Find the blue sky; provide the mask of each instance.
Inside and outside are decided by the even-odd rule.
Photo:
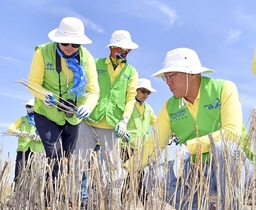
[[[140,76],[152,80],[152,85],[158,92],[151,95],[148,101],[154,109],[157,114],[166,100],[173,95],[161,79],[149,77],[161,68],[166,52],[179,47],[186,47],[194,49],[200,57],[202,65],[215,70],[215,74],[208,75],[214,78],[228,79],[234,81],[237,85],[240,95],[243,108],[244,121],[247,126],[251,110],[256,104],[256,92],[255,83],[256,79],[251,70],[251,66],[256,40],[256,24],[255,2],[251,0],[224,1],[218,0],[198,0],[194,1],[182,0],[177,1],[151,0],[113,0],[109,1],[103,0],[86,1],[76,0],[9,0],[1,2],[0,13],[1,22],[0,37],[0,59],[2,76],[0,78],[0,95],[1,99],[0,132],[5,132],[10,123],[26,113],[24,108],[21,104],[29,100],[32,96],[25,86],[14,82],[23,77],[27,79],[35,46],[49,41],[47,34],[53,29],[57,28],[62,18],[68,16],[74,16],[82,19],[85,25],[86,34],[94,42],[89,45],[85,45],[95,58],[100,57],[105,57],[109,55],[109,49],[105,47],[109,42],[110,37],[113,31],[121,29],[127,30],[131,33],[133,41],[139,45],[139,49],[133,50],[126,59],[138,70]],[[17,137],[0,137],[0,145],[3,149],[3,159],[7,159],[8,155],[13,160],[15,159],[17,144]]]

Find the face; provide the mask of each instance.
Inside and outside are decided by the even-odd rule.
[[[176,72],[167,72],[166,74],[165,72],[163,78],[166,83],[169,87],[169,88],[175,97],[180,98],[184,97],[186,92],[186,73]]]
[[[65,43],[61,44],[63,43],[58,43],[58,45],[61,50],[66,56],[70,56],[74,54],[74,53],[78,51],[81,45],[77,44],[67,44]]]
[[[129,49],[124,49],[119,47],[111,46],[110,49],[110,56],[114,58],[121,59],[117,57],[116,57],[118,53],[119,56],[120,54],[122,58],[125,59],[127,55],[131,50]]]
[[[30,105],[26,105],[27,113],[30,114],[34,112],[33,108],[34,107]]]
[[[137,91],[137,97],[140,101],[144,102],[148,97],[151,93],[148,89],[141,87],[143,88],[138,88]]]

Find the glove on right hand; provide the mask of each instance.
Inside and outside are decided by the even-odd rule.
[[[190,156],[190,152],[188,150],[187,146],[183,144],[181,146],[177,145],[181,148],[178,148],[176,151],[176,155],[173,165],[173,171],[176,178],[180,178],[178,177],[182,176],[182,174],[184,167],[184,163],[189,160]]]
[[[56,99],[55,101],[54,97],[53,93],[48,92],[50,93],[46,93],[44,97],[44,102],[46,106],[51,107],[52,107],[57,104]]]

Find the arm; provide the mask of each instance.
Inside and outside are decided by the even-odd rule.
[[[242,109],[236,85],[230,81],[225,81],[223,85],[223,89],[221,97],[221,130],[216,131],[212,133],[212,135],[215,141],[224,140],[222,139],[227,139],[235,141],[241,136],[242,132],[242,121],[243,123],[242,114]],[[186,142],[188,147],[188,149],[191,154],[196,154],[198,150],[198,145],[203,153],[209,152],[210,148],[210,141],[207,135],[199,138],[195,138],[190,140]]]
[[[123,117],[127,117],[129,119],[133,111],[134,106],[135,102],[135,97],[137,93],[136,91],[138,83],[138,74],[136,70],[135,72],[131,78],[131,80],[129,84],[128,85],[126,95],[126,103],[123,115]]]
[[[29,88],[29,90],[35,97],[39,99],[44,100],[44,94],[45,94],[50,91],[48,91],[42,87],[42,86],[44,79],[44,70],[45,68],[41,51],[40,49],[37,49],[34,54],[30,69],[28,80],[30,86],[35,89],[39,91],[38,92]]]
[[[100,88],[99,90],[98,77],[96,66],[93,56],[92,58],[91,54],[88,63],[88,68],[86,73],[87,81],[86,92],[88,95],[85,101],[84,105],[85,105],[91,109],[89,110],[93,110],[95,107],[99,98]]]
[[[21,133],[20,128],[21,122],[21,118],[18,119],[8,127],[8,132],[12,133],[19,134]]]
[[[255,76],[256,74],[256,50],[255,48],[254,55],[252,65],[252,71]]]

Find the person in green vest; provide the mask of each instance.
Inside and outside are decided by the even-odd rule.
[[[16,183],[18,183],[20,175],[22,171],[22,169],[26,167],[26,164],[29,158],[31,158],[34,152],[40,153],[43,152],[44,147],[39,136],[35,126],[34,115],[34,109],[33,111],[34,103],[34,99],[30,99],[29,101],[23,104],[23,105],[26,109],[27,113],[27,115],[19,118],[13,123],[8,127],[8,132],[13,135],[18,136],[18,146],[17,150],[15,166],[14,181]]]
[[[121,157],[124,162],[129,159],[134,150],[140,151],[142,147],[145,142],[148,138],[150,129],[151,126],[152,130],[156,125],[156,117],[154,113],[153,109],[146,101],[151,93],[155,93],[157,91],[151,87],[151,81],[145,78],[139,78],[138,83],[137,90],[137,94],[135,98],[136,101],[134,107],[132,114],[127,125],[127,131],[129,135],[129,139],[123,138],[120,139],[121,148]],[[145,202],[146,194],[145,187],[142,186],[142,182],[144,175],[142,171],[137,179],[139,184],[138,189],[138,195],[144,205]],[[126,200],[123,198],[128,190],[129,186],[128,180],[127,183],[123,189],[123,195],[122,199]]]
[[[159,155],[155,143],[157,143],[161,149],[165,148],[171,138],[174,137],[176,144],[180,147],[174,159],[168,162],[168,172],[166,182],[166,202],[178,209],[197,209],[201,204],[196,190],[193,192],[191,200],[186,199],[191,189],[189,186],[189,167],[194,165],[190,162],[202,161],[208,169],[211,168],[210,184],[209,189],[210,194],[217,194],[217,176],[219,176],[221,192],[221,210],[226,205],[227,209],[236,209],[229,207],[235,204],[239,205],[237,192],[240,188],[244,189],[246,171],[252,172],[251,156],[250,142],[242,138],[244,130],[241,105],[237,88],[235,84],[228,80],[214,79],[200,75],[206,73],[213,73],[213,70],[203,67],[197,54],[194,50],[187,48],[178,48],[167,52],[162,69],[152,75],[161,78],[165,81],[173,95],[172,97],[165,102],[157,117],[158,133],[151,135],[148,141],[144,145],[143,150],[142,167],[145,167],[154,156]],[[231,203],[225,203],[225,199],[226,183],[224,176],[227,174],[232,174],[238,167],[240,165],[239,175],[234,178],[232,184],[235,188],[234,199]],[[211,134],[215,142],[217,158],[210,161],[210,140],[208,134]],[[230,152],[231,163],[228,167],[225,163],[224,150],[228,148]],[[135,160],[131,158],[123,164],[128,171]],[[188,185],[181,187],[184,180],[188,181]],[[239,154],[245,158],[241,164],[241,158],[238,158]],[[159,143],[154,137],[159,136]],[[217,167],[220,171],[217,175]],[[180,167],[184,164],[184,168]]]
[[[83,154],[83,159],[90,160],[88,151],[93,150],[100,143],[102,160],[106,161],[106,151],[111,155],[120,154],[120,148],[118,148],[119,142],[116,137],[123,137],[127,132],[127,125],[133,110],[138,82],[138,73],[136,69],[127,62],[127,55],[133,50],[138,48],[138,45],[132,41],[130,33],[125,30],[116,30],[111,34],[110,43],[106,46],[110,51],[109,57],[103,58],[99,58],[95,60],[98,74],[98,81],[100,88],[100,97],[96,107],[89,117],[98,123],[93,123],[84,119],[80,126],[76,148],[76,154]],[[86,182],[83,182],[82,187],[82,195],[83,203],[86,203],[88,196]]]
[[[36,50],[32,61],[28,81],[29,79],[30,91],[35,97],[35,122],[46,152],[46,157],[50,160],[55,160],[55,163],[52,175],[53,179],[58,176],[59,168],[58,160],[64,156],[69,159],[75,148],[78,135],[79,123],[84,119],[88,119],[92,111],[96,105],[99,98],[99,93],[98,76],[94,58],[91,54],[82,44],[89,44],[93,42],[86,36],[83,22],[79,19],[75,17],[65,17],[60,22],[59,27],[49,32],[48,36],[51,42],[36,46]]]

